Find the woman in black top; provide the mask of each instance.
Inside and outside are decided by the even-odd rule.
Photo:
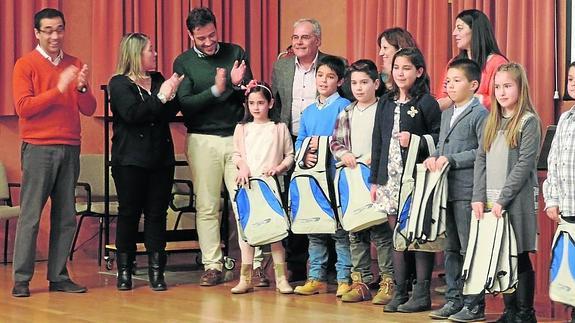
[[[166,216],[173,181],[175,158],[169,123],[178,111],[176,103],[172,100],[181,80],[175,73],[168,81],[158,72],[154,72],[157,56],[148,37],[140,33],[129,33],[122,39],[116,72],[108,84],[113,118],[112,157],[112,173],[118,194],[119,214],[116,235],[118,274],[117,285],[118,290],[128,290],[132,289],[131,272],[136,250],[136,240],[140,215],[144,213],[144,243],[148,253],[150,286],[154,290],[167,290],[164,278],[164,270],[166,262],[165,248]]]

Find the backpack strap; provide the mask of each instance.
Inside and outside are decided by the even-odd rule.
[[[410,139],[410,144],[409,144],[407,156],[404,169],[403,174],[408,176],[402,176],[402,183],[408,180],[408,178],[412,178],[417,158],[419,147],[420,139],[419,135],[411,134]]]

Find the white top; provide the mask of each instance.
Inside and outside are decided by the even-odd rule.
[[[370,158],[372,145],[372,135],[374,126],[375,116],[377,108],[377,101],[366,108],[360,109],[356,104],[354,107],[351,120],[351,145],[355,156],[362,156],[366,158]]]
[[[258,176],[271,167],[276,165],[270,165],[270,158],[273,154],[275,141],[271,140],[277,132],[275,123],[271,121],[263,124],[252,122],[250,122],[245,125],[245,135],[246,161],[252,175],[253,176]]]
[[[61,50],[56,58],[52,59],[52,57],[48,55],[48,54],[39,44],[36,46],[36,50],[45,58],[54,65],[56,66],[60,63],[63,58],[63,51]]]
[[[297,136],[299,131],[301,115],[305,109],[314,102],[317,94],[317,91],[315,81],[315,74],[318,56],[317,54],[311,66],[307,70],[302,67],[297,57],[295,57],[295,71],[292,89],[291,127],[293,136]]]
[[[473,96],[469,101],[462,106],[460,107],[456,107],[458,106],[454,105],[454,112],[450,121],[450,128],[452,127],[455,121],[459,116],[460,114],[464,112],[467,107],[469,107],[472,102],[474,98]]]

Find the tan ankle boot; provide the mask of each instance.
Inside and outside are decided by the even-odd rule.
[[[285,263],[277,263],[279,264],[274,264],[274,268],[276,285],[276,290],[282,294],[291,294],[294,292],[292,287],[289,284],[286,275],[286,267]]]
[[[243,264],[241,265],[240,276],[240,280],[238,284],[234,287],[231,289],[231,293],[236,294],[240,294],[247,293],[253,291],[252,280],[252,271],[253,265],[251,264]]]

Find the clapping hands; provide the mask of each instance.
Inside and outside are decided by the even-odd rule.
[[[184,77],[184,75],[180,76],[176,73],[174,73],[171,77],[163,82],[160,88],[160,93],[164,94],[165,97],[169,100],[173,99],[178,88],[182,81]]]

